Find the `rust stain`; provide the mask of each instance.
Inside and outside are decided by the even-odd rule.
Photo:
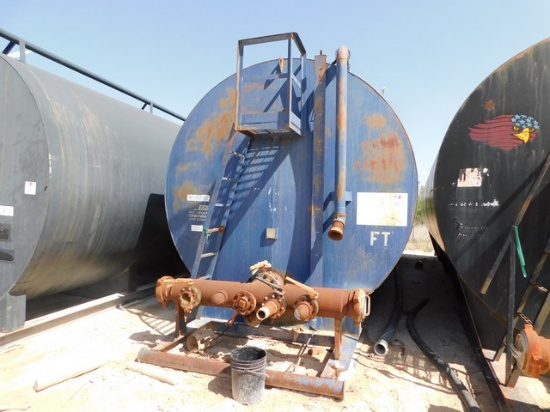
[[[316,194],[317,193],[321,190],[323,182],[323,176],[320,174],[315,174],[313,177],[313,190]]]
[[[332,131],[330,127],[326,126],[325,129],[325,139],[331,139],[333,136]]]
[[[250,82],[245,84],[242,90],[244,94],[249,93],[252,91],[256,91],[257,90],[261,91],[264,90],[264,83],[256,82]]]
[[[196,131],[194,135],[186,141],[186,151],[201,151],[204,155],[206,161],[211,160],[213,153],[220,143],[224,142],[231,137],[230,134],[235,118],[235,112],[236,90],[231,88],[227,90],[227,94],[225,98],[220,101],[219,105],[220,111],[205,120]]]
[[[387,121],[385,117],[381,114],[377,113],[373,114],[368,114],[364,115],[364,121],[369,128],[372,129],[380,129],[386,126]]]
[[[177,165],[176,170],[176,174],[179,174],[177,175],[188,172],[187,171],[195,169],[198,166],[196,162],[187,162],[185,163],[181,163]]]
[[[228,89],[226,98],[220,100],[219,107],[224,109],[233,110],[235,109],[236,95],[236,90],[234,89]]]
[[[409,167],[405,150],[398,136],[394,131],[381,136],[377,139],[362,142],[360,146],[361,148],[361,153],[353,164],[353,171],[363,173],[363,181],[375,182],[388,184],[401,182],[403,172]]]
[[[286,70],[288,59],[286,58],[280,57],[278,62],[279,72],[281,73],[286,71],[287,69]]]
[[[174,195],[173,208],[175,212],[181,210],[187,203],[187,195],[192,194],[201,194],[200,190],[190,182],[186,181],[180,186],[174,188]]]
[[[316,138],[313,143],[314,145],[314,152],[318,159],[323,153],[323,148],[324,150],[323,142],[320,138]]]

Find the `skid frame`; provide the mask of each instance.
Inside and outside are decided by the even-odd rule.
[[[353,369],[354,354],[360,337],[335,333],[335,335],[323,334],[316,335],[314,331],[306,332],[283,328],[273,328],[260,325],[257,329],[261,330],[261,335],[275,341],[301,343],[297,356],[306,351],[308,345],[328,346],[331,350],[332,356],[324,362],[324,367],[316,376],[312,376],[291,372],[284,372],[266,367],[266,386],[289,389],[340,399],[344,399],[345,391],[345,380]],[[183,343],[193,333],[201,329],[210,329],[219,335],[245,338],[249,334],[251,327],[242,323],[235,323],[229,327],[224,320],[208,318],[202,318],[190,322],[181,328],[176,328],[175,337],[172,341],[163,343],[150,350],[144,349],[139,352],[138,361],[163,367],[215,376],[220,376],[230,374],[231,367],[228,363],[217,360],[192,356],[188,354],[172,353],[170,351]],[[338,345],[340,349],[340,357],[336,360],[335,355]]]

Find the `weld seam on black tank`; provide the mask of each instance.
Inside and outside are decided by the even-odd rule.
[[[422,308],[427,304],[427,300],[422,300],[409,314],[407,320],[407,328],[411,337],[424,354],[448,379],[464,406],[468,411],[475,412],[482,412],[477,402],[472,395],[467,389],[454,370],[423,341],[417,332],[414,323],[415,317]]]

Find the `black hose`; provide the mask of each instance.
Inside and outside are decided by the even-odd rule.
[[[376,342],[374,346],[374,351],[377,355],[381,355],[385,356],[387,352],[389,343],[394,335],[402,310],[402,290],[401,290],[398,270],[397,267],[394,271],[395,295],[395,300],[393,312],[391,317],[384,331],[380,337]]]
[[[511,409],[507,402],[501,389],[500,384],[496,378],[492,369],[483,353],[481,343],[476,328],[475,324],[471,316],[468,303],[465,297],[465,292],[462,284],[454,267],[447,256],[442,251],[439,258],[443,266],[445,273],[451,279],[458,302],[458,314],[460,318],[467,337],[470,343],[471,348],[487,384],[493,398],[500,412],[509,412]]]
[[[407,328],[411,337],[427,358],[447,377],[456,393],[457,393],[466,410],[473,412],[480,412],[481,410],[478,404],[459,378],[454,370],[440,357],[426,345],[417,332],[414,323],[415,316],[426,304],[428,300],[423,300],[420,304],[409,313],[407,320]]]

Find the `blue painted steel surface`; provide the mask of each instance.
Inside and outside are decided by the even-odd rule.
[[[324,55],[314,61],[307,60],[306,67],[305,123],[302,136],[287,137],[276,133],[267,136],[246,138],[243,134],[234,132],[236,101],[235,76],[230,76],[215,87],[201,100],[188,117],[173,146],[169,163],[166,187],[167,212],[171,234],[184,263],[190,268],[194,266],[197,250],[203,248],[203,242],[215,242],[215,236],[223,236],[212,279],[245,281],[250,277],[249,265],[267,259],[274,267],[311,286],[376,289],[392,270],[404,249],[411,230],[417,197],[417,174],[412,148],[402,125],[385,100],[364,81],[350,73],[348,77],[348,87],[346,190],[351,192],[351,200],[346,207],[347,215],[344,238],[340,241],[329,240],[327,233],[334,216],[336,181],[336,67],[328,64],[323,78]],[[250,140],[242,171],[234,190],[229,217],[223,233],[200,234],[205,223],[210,228],[216,227],[215,218],[211,223],[207,213],[217,180],[228,173],[222,160],[233,134],[245,147]],[[258,99],[258,113],[265,109],[261,102],[266,101],[276,104],[285,98],[284,85],[278,86],[267,80],[264,86],[265,97]],[[280,70],[279,60],[272,60],[246,68],[243,75],[268,77]],[[192,269],[192,277],[205,276],[208,265],[205,258]],[[208,308],[210,317],[228,317],[222,309]]]

